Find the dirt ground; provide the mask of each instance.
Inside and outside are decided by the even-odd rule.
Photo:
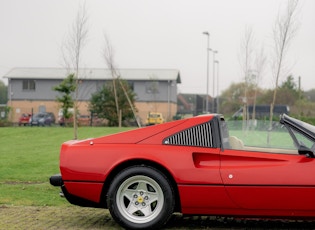
[[[8,206],[2,205],[4,206],[0,206],[0,229],[7,229],[5,230],[17,229],[21,230],[25,229],[48,230],[52,229],[65,230],[75,229],[76,230],[85,229],[94,230],[98,229],[115,230],[123,229],[114,222],[109,213],[108,210],[101,209],[85,208],[73,206],[69,207],[60,207]],[[218,217],[193,216],[187,217],[178,214],[174,214],[171,219],[164,229],[315,229],[315,222],[307,221],[294,221],[272,220],[242,219],[238,219]]]

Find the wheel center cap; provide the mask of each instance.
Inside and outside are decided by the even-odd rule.
[[[141,196],[139,196],[137,200],[140,204],[141,203],[143,202],[143,197]]]

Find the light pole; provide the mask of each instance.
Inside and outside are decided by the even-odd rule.
[[[219,102],[220,104],[219,99],[219,61],[217,60],[215,60],[215,62],[217,65],[217,113],[219,113]]]
[[[168,84],[167,93],[167,97],[168,109],[168,113],[167,120],[170,121],[170,80],[168,80],[167,86]]]
[[[214,113],[214,105],[215,89],[215,54],[219,53],[218,52],[217,50],[209,49],[209,51],[213,52],[213,98],[212,109],[212,113]]]
[[[208,107],[209,101],[208,97],[209,93],[209,50],[210,40],[210,36],[209,32],[205,31],[207,32],[203,32],[203,34],[207,36],[207,70],[206,87],[206,113],[208,113]]]

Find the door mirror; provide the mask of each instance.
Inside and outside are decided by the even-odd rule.
[[[307,147],[303,145],[301,145],[298,150],[298,151],[300,155],[304,155],[309,158],[313,158],[315,157],[313,152]]]

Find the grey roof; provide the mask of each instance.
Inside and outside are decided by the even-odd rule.
[[[179,70],[171,69],[119,69],[115,71],[122,79],[129,80],[158,80],[160,81],[175,80],[179,83],[181,83],[180,75]],[[14,79],[64,79],[70,73],[75,71],[70,71],[64,68],[12,68],[3,78]],[[112,79],[111,71],[109,69],[95,68],[87,68],[79,70],[79,79],[103,80]]]

